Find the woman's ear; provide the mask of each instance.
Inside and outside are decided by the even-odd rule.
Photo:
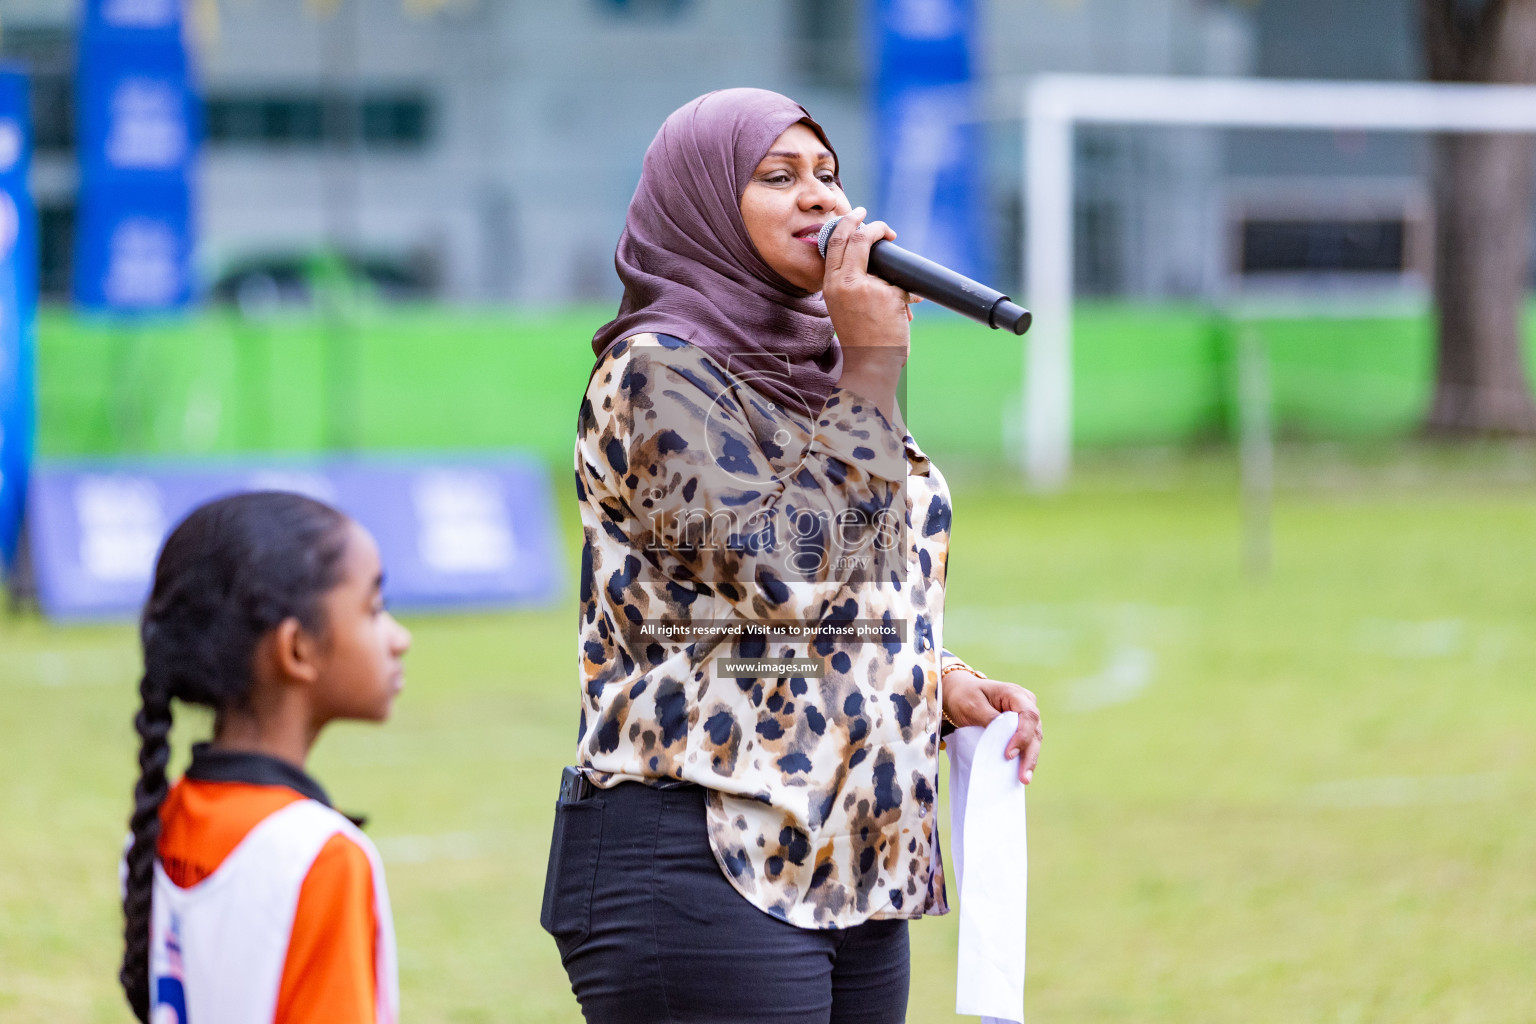
[[[319,657],[321,653],[318,639],[305,630],[297,618],[289,617],[281,622],[266,638],[264,656],[269,658],[273,674],[278,680],[312,685],[318,680],[320,673]]]

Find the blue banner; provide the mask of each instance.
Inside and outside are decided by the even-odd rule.
[[[77,117],[80,182],[73,273],[73,293],[76,304],[93,310],[146,311],[174,309],[186,305],[194,296],[192,261],[194,242],[192,202],[200,109],[183,37],[180,0],[86,0],[79,46],[77,78]]]
[[[980,122],[974,75],[975,0],[869,0],[867,28],[868,64],[872,71],[875,146],[878,171],[877,205],[871,204],[871,218],[887,221],[898,232],[900,245],[981,281],[990,278]]]
[[[30,122],[27,75],[21,68],[0,64],[0,560],[8,573],[13,569],[24,508],[32,452],[35,415],[34,328],[37,282],[36,218],[27,178],[30,159]]]
[[[123,43],[142,43],[147,42],[178,43],[182,34],[182,0],[86,0],[81,18],[81,36],[94,42]]]
[[[547,602],[559,595],[562,551],[548,476],[537,460],[506,456],[201,465],[151,461],[90,464],[42,463],[35,470],[29,501],[31,555],[40,606],[51,618],[70,619],[135,615],[149,591],[155,559],[166,535],[194,506],[218,496],[259,488],[305,493],[342,509],[371,531],[378,543],[387,575],[386,596],[397,605],[410,608],[492,607]]]

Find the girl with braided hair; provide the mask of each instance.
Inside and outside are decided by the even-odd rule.
[[[380,557],[371,535],[337,509],[293,493],[257,492],[223,498],[197,508],[168,536],[140,622],[144,669],[136,728],[141,742],[124,882],[125,948],[120,979],[135,1016],[147,1024],[272,1024],[322,1020],[332,1024],[394,1024],[398,1003],[393,930],[384,878],[376,849],[351,820],[332,809],[326,793],[303,769],[320,729],[335,719],[385,720],[402,685],[401,660],[411,636],[382,606]],[[215,709],[213,741],[196,744],[185,776],[170,787],[167,777],[173,699]]]

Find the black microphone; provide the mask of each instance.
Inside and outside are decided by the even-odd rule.
[[[1032,314],[1001,293],[883,239],[874,243],[869,254],[868,269],[870,273],[912,294],[926,299],[997,329],[1006,329],[1017,335],[1023,335],[1032,324]],[[830,238],[840,220],[840,216],[827,221],[820,230],[817,241],[819,251],[824,258]]]

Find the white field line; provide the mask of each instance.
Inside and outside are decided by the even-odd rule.
[[[1306,802],[1314,806],[1332,808],[1387,808],[1434,804],[1455,804],[1495,800],[1500,794],[1502,776],[1498,773],[1475,773],[1459,775],[1419,777],[1390,777],[1328,781],[1312,785],[1306,792]]]
[[[979,646],[1023,665],[1054,667],[1067,664],[1079,653],[1103,649],[1103,667],[1091,675],[1067,683],[1065,706],[1069,711],[1090,711],[1131,701],[1140,696],[1156,676],[1158,643],[1184,638],[1193,614],[1186,608],[1123,603],[1108,604],[967,606],[946,610],[944,625],[945,645],[963,655]]]
[[[1048,666],[1064,664],[1083,646],[1098,636],[1108,636],[1113,644],[1141,644],[1183,636],[1192,617],[1188,608],[1127,603],[1099,604],[1035,604],[958,606],[947,609],[943,620],[946,643],[953,638],[956,646],[976,644],[1007,653],[1012,659],[1028,664]]]
[[[1382,654],[1396,658],[1416,660],[1451,657],[1461,653],[1468,644],[1468,625],[1460,619],[1448,619],[1424,621],[1373,619],[1362,620],[1357,631],[1356,646],[1361,652]]]
[[[1368,618],[1360,621],[1356,631],[1355,646],[1360,653],[1383,655],[1394,659],[1411,660],[1449,659],[1469,656],[1479,665],[1496,664],[1505,658],[1514,639],[1514,633],[1506,627],[1486,626],[1454,618],[1421,621]]]
[[[951,613],[946,613],[945,628],[945,644],[953,650],[969,650],[979,647],[1026,665],[1046,667],[1060,666],[1070,660],[1079,631],[1063,625],[1024,620],[999,610],[988,609],[965,613],[958,621],[951,622]]]
[[[1161,605],[1133,602],[1042,603],[951,605],[946,608],[945,620],[975,616],[1020,619],[1027,621],[1055,621],[1122,622],[1126,621],[1163,622],[1171,619],[1181,620],[1189,615],[1191,609],[1185,606]]]
[[[58,1020],[85,1020],[92,1003],[89,994],[75,979],[67,974],[59,977],[30,974],[17,971],[8,966],[6,977],[0,981],[0,1003],[13,997],[35,1011],[45,1010],[58,1015],[48,1018]]]
[[[512,833],[504,831],[482,831],[478,832],[456,832],[421,835],[381,836],[373,840],[384,862],[398,864],[419,864],[440,861],[463,861],[494,857],[511,848],[513,837]]]
[[[0,656],[0,684],[57,688],[83,686],[137,686],[141,668],[137,653],[130,650],[90,650],[81,651],[59,650],[7,656]]]
[[[1144,647],[1129,645],[1119,645],[1111,649],[1108,663],[1100,673],[1069,683],[1067,694],[1067,708],[1074,711],[1090,711],[1131,701],[1141,694],[1150,684],[1154,677],[1156,660],[1152,651]]]

